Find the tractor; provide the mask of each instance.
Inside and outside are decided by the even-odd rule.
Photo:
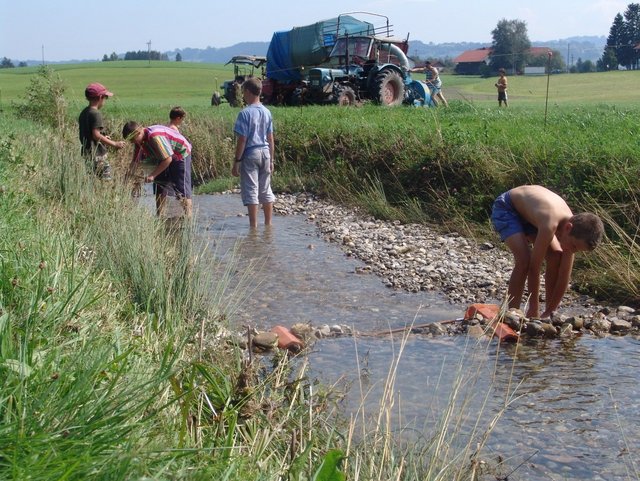
[[[266,56],[240,55],[231,58],[225,65],[233,64],[234,70],[234,79],[224,82],[221,88],[223,93],[222,96],[232,107],[237,107],[242,106],[241,84],[249,78],[256,77],[263,79],[265,75]],[[211,101],[212,105],[217,106],[223,101],[219,92],[214,91]]]
[[[369,28],[360,32],[338,36],[329,55],[327,65],[309,69],[307,87],[300,92],[304,103],[353,105],[360,101],[369,100],[384,106],[396,106],[404,103],[424,105],[427,101],[424,94],[425,90],[419,81],[414,81],[409,73],[414,66],[407,56],[408,40],[391,37],[388,17],[368,13],[386,19],[386,26]]]

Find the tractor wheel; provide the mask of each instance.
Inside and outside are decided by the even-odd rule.
[[[214,106],[219,106],[221,103],[221,96],[219,92],[215,91],[214,91],[212,96],[211,99],[211,105]]]
[[[377,88],[377,99],[380,104],[386,106],[393,106],[400,105],[404,99],[404,84],[402,79],[397,72],[390,70],[384,70],[377,75],[375,84]]]
[[[338,89],[336,96],[336,103],[341,106],[352,106],[356,104],[356,95],[352,87],[344,86]]]

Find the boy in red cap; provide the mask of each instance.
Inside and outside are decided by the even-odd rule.
[[[122,149],[126,144],[124,141],[112,141],[109,136],[103,134],[104,125],[102,115],[99,111],[103,106],[106,99],[114,94],[107,90],[105,86],[99,83],[90,83],[85,90],[85,96],[90,103],[81,113],[78,118],[79,128],[79,136],[82,147],[82,154],[86,159],[88,167],[100,178],[107,180],[111,179],[111,169],[107,159],[107,145],[116,149]]]

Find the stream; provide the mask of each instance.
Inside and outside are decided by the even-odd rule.
[[[502,475],[511,480],[640,480],[640,340],[634,336],[596,338],[587,334],[568,339],[528,340],[515,345],[462,337],[410,335],[403,344],[400,334],[393,337],[343,337],[318,340],[309,354],[312,377],[329,384],[337,382],[351,386],[342,405],[345,414],[372,420],[378,414],[380,402],[387,390],[395,395],[390,409],[394,433],[409,442],[429,436],[448,406],[454,402],[453,419],[460,424],[451,443],[462,442],[474,429],[485,430],[497,412],[508,403],[479,458],[495,461],[500,456],[505,462]],[[462,317],[467,306],[452,304],[435,292],[408,293],[388,289],[376,275],[362,273],[363,262],[346,256],[337,245],[325,242],[304,215],[274,216],[274,225],[250,234],[244,208],[237,194],[194,196],[197,233],[224,262],[235,258],[239,274],[248,271],[245,301],[235,307],[230,317],[232,328],[249,324],[261,329],[309,321],[313,326],[340,324],[365,332]],[[152,209],[149,194],[141,200]]]

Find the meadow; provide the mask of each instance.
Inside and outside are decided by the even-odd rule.
[[[338,481],[340,460],[349,479],[450,480],[472,479],[478,469],[475,459],[489,430],[460,440],[452,405],[437,433],[429,433],[423,446],[402,446],[381,420],[378,429],[363,439],[354,439],[349,422],[338,417],[335,393],[307,379],[305,360],[276,356],[268,365],[246,359],[240,348],[216,342],[241,294],[229,291],[230,276],[238,276],[233,265],[220,265],[195,242],[190,226],[176,231],[135,206],[128,186],[118,182],[106,187],[85,174],[77,143],[76,117],[85,104],[82,93],[87,82],[100,81],[116,94],[103,109],[110,135],[118,139],[123,122],[132,118],[146,123],[166,122],[169,108],[179,103],[189,111],[184,131],[194,145],[194,179],[203,193],[236,184],[229,174],[233,157],[232,126],[238,110],[225,105],[210,107],[211,92],[232,74],[229,67],[180,63],[111,62],[56,67],[44,80],[35,68],[0,70],[0,326],[0,477],[8,479],[277,479]],[[479,239],[492,239],[486,216],[494,197],[511,186],[529,182],[543,183],[563,194],[576,209],[596,210],[606,222],[610,240],[592,256],[581,258],[575,281],[580,288],[603,299],[638,302],[640,259],[636,240],[640,213],[640,118],[634,72],[552,76],[547,116],[545,112],[546,78],[512,78],[510,109],[498,109],[492,79],[445,76],[445,96],[452,89],[450,109],[381,108],[377,106],[273,108],[277,136],[275,188],[284,191],[310,190],[339,202],[360,206],[378,217],[435,224],[444,230],[456,229]],[[124,172],[130,151],[112,156],[117,172]],[[602,85],[607,85],[611,97],[601,98]]]

